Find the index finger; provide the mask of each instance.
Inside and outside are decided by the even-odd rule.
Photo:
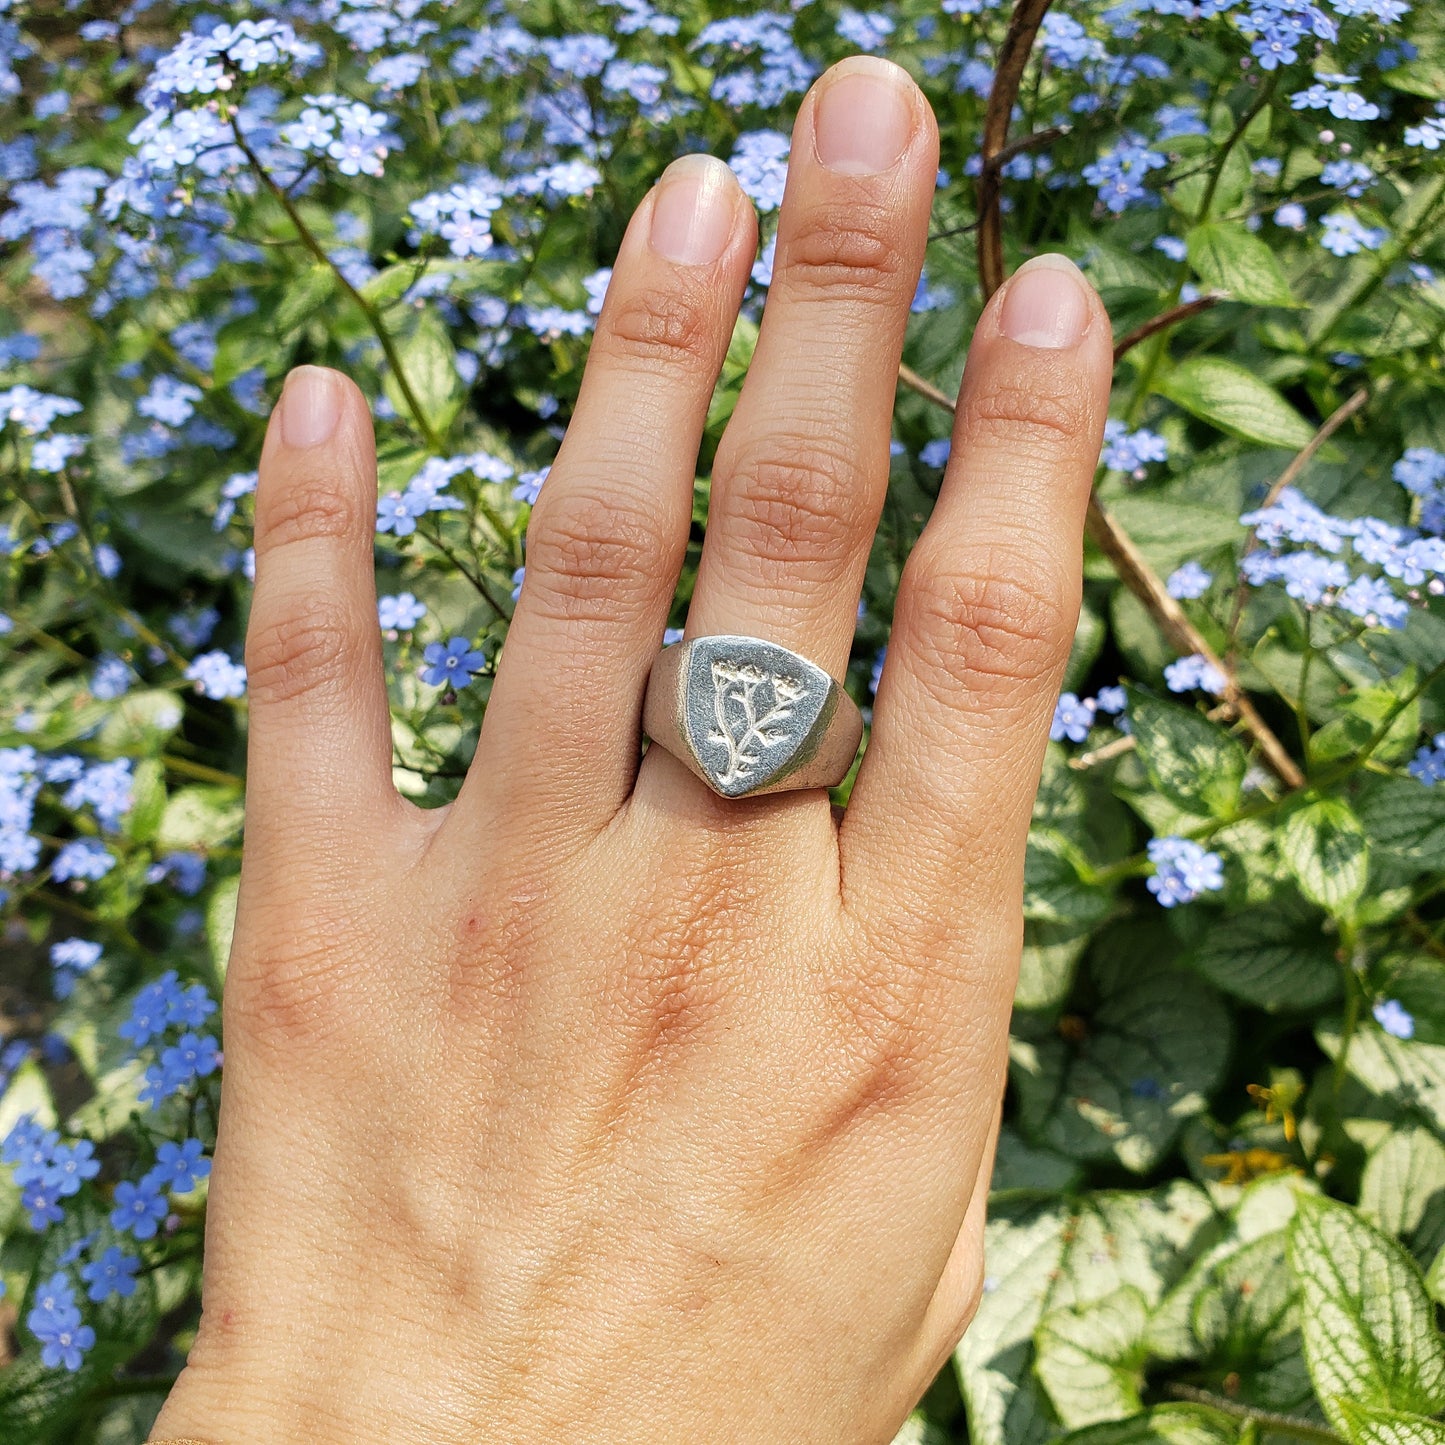
[[[869,745],[839,836],[848,906],[901,937],[937,934],[958,918],[1011,917],[1021,910],[1023,852],[1053,709],[1078,618],[1085,510],[1099,455],[1112,371],[1112,339],[1104,307],[1079,271],[1062,256],[1040,256],[1019,269],[984,310],[970,349],[955,420],[952,451],[938,503],[904,571]]]

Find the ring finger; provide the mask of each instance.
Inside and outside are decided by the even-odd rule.
[[[887,483],[889,443],[898,368],[911,299],[921,270],[938,159],[937,130],[927,101],[902,68],[877,58],[858,55],[833,66],[813,87],[796,121],[770,291],[752,366],[716,457],[706,540],[687,626],[688,636],[742,632],[793,648],[837,676],[847,666],[862,578]]]

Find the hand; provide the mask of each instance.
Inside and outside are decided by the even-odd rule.
[[[395,794],[372,572],[375,465],[368,407],[340,375],[308,367],[291,375],[264,444],[257,504],[248,820],[241,899],[225,997],[226,1079],[209,1209],[205,1317],[156,1433],[233,1445],[333,1442],[887,1441],[956,1343],[982,1288],[981,1236],[1021,929],[1021,869],[1032,796],[1078,605],[1082,521],[1107,406],[1111,330],[1097,298],[1068,262],[1044,257],[1018,272],[982,315],[967,362],[949,467],[935,512],[906,567],[868,753],[841,823],[822,789],[725,802],[657,747],[639,761],[641,702],[685,551],[698,439],[757,243],[753,209],[720,162],[686,157],[641,204],[623,241],[573,420],[529,526],[527,575],[470,773],[454,805],[424,813]],[[928,103],[896,66],[855,57],[817,82],[798,115],[771,290],[755,360],[714,466],[712,510],[687,633],[754,633],[844,673],[869,546],[886,490],[895,372],[923,255],[938,155]]]

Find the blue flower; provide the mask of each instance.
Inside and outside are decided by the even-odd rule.
[[[1196,688],[1217,696],[1222,695],[1227,687],[1227,680],[1222,672],[1201,654],[1192,654],[1168,664],[1164,669],[1164,677],[1169,690],[1176,693],[1186,692]]]
[[[408,591],[391,596],[384,596],[378,599],[378,614],[380,626],[386,631],[409,631],[426,615],[426,607]]]
[[[421,679],[429,685],[456,689],[467,686],[475,675],[486,668],[486,656],[482,651],[474,650],[465,638],[455,637],[445,644],[433,643],[426,645],[423,655],[426,665],[421,672]]]
[[[1122,213],[1130,204],[1141,201],[1157,204],[1158,197],[1147,191],[1143,183],[1145,177],[1150,171],[1164,167],[1168,163],[1165,156],[1148,148],[1139,137],[1129,136],[1101,152],[1096,161],[1084,167],[1081,174],[1085,181],[1096,188],[1099,200],[1112,214]],[[1052,13],[1047,19],[1062,19]]]
[[[1130,432],[1122,421],[1111,417],[1106,421],[1101,458],[1107,467],[1142,477],[1147,464],[1165,460],[1169,451],[1163,437],[1145,428]]]
[[[27,1326],[42,1346],[41,1359],[46,1368],[63,1368],[73,1373],[81,1368],[84,1355],[95,1343],[95,1331],[82,1323],[72,1287],[63,1274],[56,1274],[38,1291],[36,1303],[27,1316]]]
[[[1155,873],[1147,879],[1146,885],[1163,907],[1169,908],[1192,901],[1206,891],[1216,891],[1223,888],[1222,860],[1218,855],[1207,851],[1197,842],[1176,836],[1165,836],[1151,839],[1146,848],[1148,858],[1155,866]]]
[[[179,1144],[170,1141],[164,1142],[158,1147],[156,1163],[145,1177],[165,1190],[181,1193],[189,1192],[198,1183],[210,1175],[212,1164],[211,1160],[204,1156],[202,1142],[197,1139],[188,1139]]]
[[[1095,700],[1096,711],[1111,716],[1123,713],[1127,706],[1127,694],[1123,686],[1105,686],[1100,689]]]
[[[1077,744],[1085,741],[1094,721],[1095,704],[1090,700],[1081,701],[1075,693],[1065,693],[1058,699],[1050,730],[1050,738],[1054,741],[1068,740]]]
[[[1199,598],[1208,590],[1213,580],[1212,575],[1197,562],[1190,560],[1174,571],[1166,581],[1166,590],[1171,597],[1180,600],[1193,600]]]
[[[1338,257],[1353,255],[1365,250],[1376,251],[1390,238],[1386,229],[1366,227],[1350,212],[1336,211],[1322,217],[1324,231],[1320,239],[1321,246]]]
[[[213,650],[196,657],[185,669],[185,677],[194,683],[197,692],[215,701],[241,697],[246,691],[246,670],[244,665],[233,662],[222,650]]]
[[[946,465],[951,454],[951,437],[933,439],[920,448],[919,459],[923,465],[940,469]]]
[[[58,1191],[60,1197],[70,1197],[78,1192],[83,1182],[94,1178],[99,1173],[100,1163],[94,1156],[94,1143],[88,1139],[82,1139],[71,1145],[60,1145],[55,1148],[44,1176],[44,1182]]]
[[[159,1183],[148,1176],[137,1183],[124,1181],[115,1186],[115,1207],[110,1216],[111,1226],[119,1231],[127,1231],[139,1240],[148,1240],[156,1235],[159,1224],[165,1220],[168,1212],[168,1204],[160,1189]]]
[[[1407,772],[1427,787],[1445,781],[1445,731],[1435,735],[1431,745],[1424,745],[1419,748],[1413,760],[1407,766]]]
[[[550,466],[545,466],[539,470],[523,472],[519,476],[511,494],[514,499],[533,506],[538,499],[540,491],[550,472]]]
[[[57,854],[51,865],[51,872],[56,881],[62,882],[74,879],[94,881],[103,877],[115,866],[116,860],[101,844],[91,839],[76,839],[64,845]]]
[[[1414,1036],[1416,1026],[1414,1018],[1396,999],[1386,999],[1374,1005],[1372,1012],[1375,1019],[1383,1031],[1398,1039],[1407,1040]]]
[[[742,189],[765,212],[776,210],[781,203],[786,176],[790,142],[788,137],[777,131],[759,130],[739,135],[729,162]]]
[[[861,13],[845,6],[840,13],[836,25],[836,33],[850,45],[861,51],[871,52],[883,47],[894,30],[895,22],[887,16],[879,12]]]
[[[86,1297],[95,1302],[101,1302],[113,1295],[127,1299],[134,1294],[137,1282],[136,1276],[141,1264],[139,1258],[126,1254],[118,1246],[109,1246],[99,1258],[81,1266],[79,1274],[89,1286]]]

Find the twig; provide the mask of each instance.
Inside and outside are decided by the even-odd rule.
[[[403,366],[394,341],[375,307],[346,276],[328,254],[307,225],[291,197],[277,184],[246,139],[233,112],[230,119],[236,143],[268,191],[286,213],[302,242],[318,262],[332,273],[337,283],[361,311],[374,332],[390,366],[414,423],[431,450],[440,456],[445,450],[444,441],[431,422],[417,397]]]
[[[1183,1384],[1168,1384],[1164,1392],[1177,1399],[1202,1405],[1237,1419],[1248,1420],[1263,1426],[1267,1431],[1288,1436],[1293,1439],[1316,1442],[1326,1442],[1330,1445],[1344,1445],[1342,1437],[1330,1429],[1299,1418],[1262,1410]]]
[[[1234,675],[1195,626],[1124,529],[1114,521],[1096,495],[1090,498],[1086,525],[1090,537],[1110,561],[1121,581],[1139,598],[1165,636],[1181,654],[1199,654],[1225,678],[1225,698],[1252,737],[1269,766],[1291,790],[1304,785],[1306,778],[1282,743],[1264,721]]]
[[[1114,361],[1116,365],[1133,348],[1157,333],[1215,306],[1228,297],[1222,292],[1208,292],[1191,301],[1177,305],[1153,317],[1125,335],[1114,347]]]
[[[978,271],[985,303],[1005,280],[999,167],[995,160],[1005,148],[1012,111],[1037,33],[1051,0],[1017,0],[1000,50],[986,109],[982,140],[977,211],[979,219],[977,235]]]
[[[1314,435],[1296,455],[1272,485],[1260,507],[1265,508],[1273,505],[1285,488],[1293,484],[1325,443],[1346,421],[1363,407],[1370,397],[1370,387],[1362,386],[1325,419]],[[1252,537],[1251,546],[1256,541]]]
[[[1007,144],[983,163],[998,170],[1019,154],[1043,147],[1071,133],[1073,127],[1064,123],[1041,129]]]
[[[1109,559],[1122,583],[1139,599],[1171,644],[1181,655],[1200,654],[1226,678],[1226,699],[1272,769],[1291,790],[1306,782],[1303,774],[1216,653],[1148,563],[1130,536],[1109,515],[1096,495],[1089,500],[1088,533]],[[907,366],[899,366],[899,383],[952,412],[957,404]]]

